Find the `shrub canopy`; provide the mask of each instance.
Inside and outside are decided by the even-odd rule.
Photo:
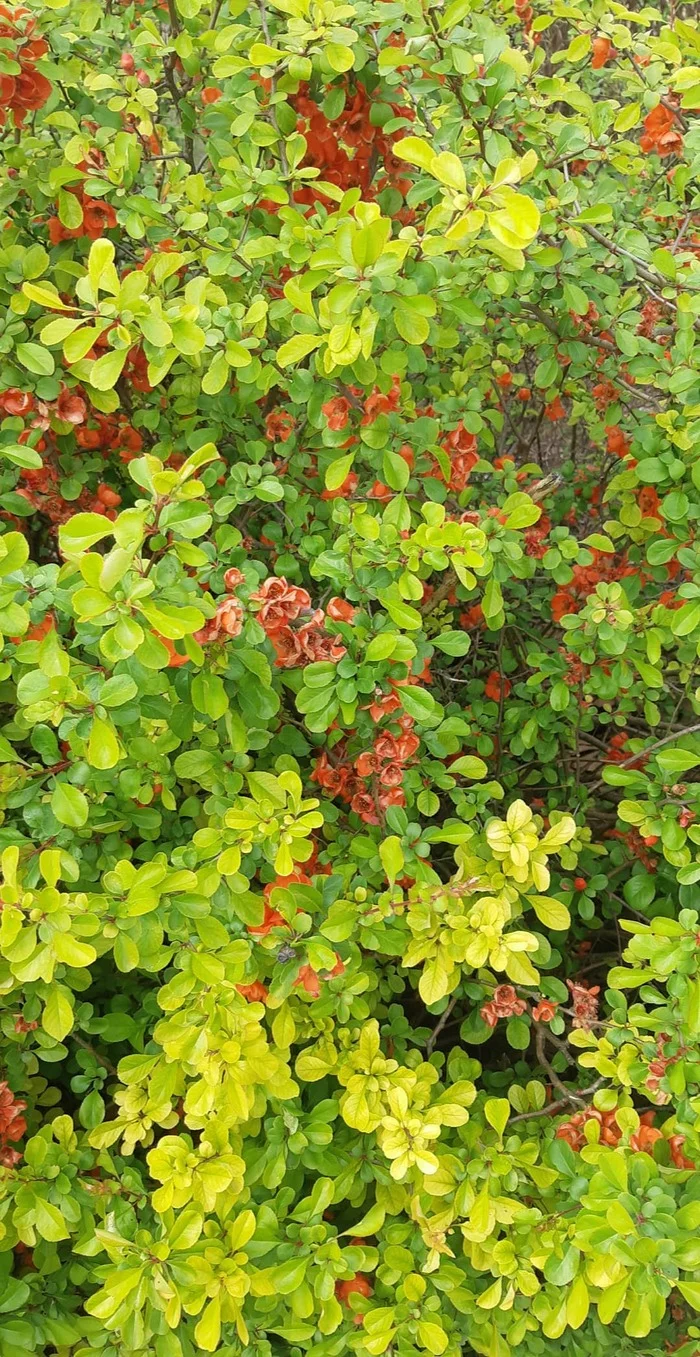
[[[700,557],[695,537],[700,508],[700,31],[687,5],[577,0],[257,0],[35,0],[0,7],[0,291],[0,786],[0,1356],[97,1357],[444,1357],[585,1357],[698,1353],[700,1298]]]

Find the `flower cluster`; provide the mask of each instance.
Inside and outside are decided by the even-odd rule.
[[[579,981],[567,980],[567,986],[570,991],[574,1014],[572,1026],[584,1030],[590,1030],[592,1025],[597,1020],[600,986],[588,986]]]
[[[580,1151],[587,1142],[585,1128],[588,1123],[596,1123],[599,1128],[599,1143],[614,1147],[619,1144],[623,1133],[616,1120],[616,1109],[604,1112],[590,1106],[559,1125],[556,1132],[556,1138],[565,1140],[575,1151]],[[641,1114],[639,1127],[630,1137],[630,1148],[635,1151],[651,1152],[655,1143],[663,1138],[663,1132],[652,1124],[656,1113],[652,1111]]]
[[[21,1152],[11,1148],[11,1145],[21,1139],[27,1128],[26,1120],[22,1114],[26,1108],[26,1102],[17,1099],[6,1081],[0,1081],[0,1164],[6,1168],[13,1168],[22,1158]]]
[[[303,164],[318,169],[322,178],[344,189],[356,187],[361,189],[365,198],[370,198],[389,183],[405,196],[412,183],[406,175],[406,163],[397,159],[392,152],[393,143],[404,134],[403,129],[387,134],[371,119],[373,100],[364,85],[358,83],[353,90],[345,80],[345,102],[342,110],[333,121],[329,120],[319,105],[311,98],[308,84],[302,84],[292,102],[298,115],[297,129],[306,138],[307,148]],[[327,201],[321,190],[311,185],[294,190],[295,202],[312,206],[318,201]],[[412,121],[415,116],[412,108],[396,104],[391,106],[394,117]],[[385,171],[374,186],[373,181],[380,163]]]
[[[577,612],[586,602],[598,583],[616,581],[635,574],[637,569],[628,559],[624,552],[617,556],[593,549],[593,563],[588,566],[573,566],[571,581],[553,594],[551,602],[551,613],[554,621],[559,622],[564,615]]]
[[[338,661],[347,652],[340,636],[322,630],[327,616],[334,620],[330,604],[328,611],[312,608],[309,593],[305,589],[289,584],[284,577],[268,577],[250,597],[251,602],[260,606],[256,616],[276,652],[276,667],[289,669],[324,660]]]
[[[332,796],[343,800],[367,824],[380,825],[389,806],[401,806],[405,804],[405,796],[401,786],[406,765],[417,752],[420,742],[413,730],[413,719],[404,713],[398,720],[399,735],[384,730],[376,736],[372,749],[363,751],[354,760],[347,758],[347,740],[330,751],[324,750],[317,758],[311,778]]]
[[[527,1011],[527,1002],[520,998],[512,985],[504,984],[496,987],[491,1000],[481,1006],[480,1013],[482,1018],[490,1028],[495,1028],[499,1020],[522,1015]]]
[[[0,40],[10,40],[13,45],[12,56],[20,71],[10,73],[5,70],[0,74],[0,126],[5,126],[8,110],[12,115],[15,127],[20,129],[28,113],[39,111],[51,96],[53,88],[50,80],[36,69],[36,63],[48,52],[48,44],[44,38],[34,36],[36,28],[36,21],[27,7],[13,9],[0,4]],[[8,57],[7,44],[3,42],[3,48]]]
[[[512,985],[503,984],[496,987],[490,1000],[481,1006],[480,1015],[490,1028],[495,1028],[500,1020],[523,1015],[528,1011],[527,1001],[519,996]],[[548,1023],[557,1015],[558,1002],[541,997],[532,1010],[532,1017],[535,1022]]]
[[[48,230],[51,243],[55,245],[67,240],[87,237],[91,240],[95,240],[103,236],[106,230],[115,228],[117,224],[116,210],[108,201],[87,196],[82,185],[75,186],[69,185],[65,190],[74,199],[81,216],[80,224],[74,227],[67,227],[58,216],[50,217],[48,223]],[[82,161],[76,168],[86,174],[93,173],[102,166],[103,158],[98,154],[99,163],[95,164],[95,156],[92,165]]]
[[[655,152],[662,158],[682,153],[683,147],[683,136],[679,128],[676,112],[666,103],[659,103],[644,119],[645,131],[640,140],[640,147],[646,153]]]

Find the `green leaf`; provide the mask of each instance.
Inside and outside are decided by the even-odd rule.
[[[108,238],[100,238],[92,242],[88,258],[88,276],[95,295],[98,292],[102,278],[106,271],[111,269],[115,256],[115,246]]]
[[[501,1138],[508,1122],[511,1110],[510,1104],[507,1098],[490,1098],[486,1100],[484,1107],[484,1114],[489,1125],[495,1129]]]
[[[445,185],[459,193],[466,193],[466,177],[464,167],[458,156],[449,151],[444,151],[434,156],[429,168],[431,173]]]
[[[273,66],[286,55],[281,49],[273,47],[265,43],[256,43],[252,45],[248,54],[251,64],[255,66]]]
[[[40,1239],[49,1242],[57,1242],[69,1238],[69,1233],[62,1213],[56,1206],[35,1194],[33,1201],[33,1212],[35,1228]]]
[[[399,838],[394,835],[385,839],[380,843],[379,850],[380,859],[389,883],[393,885],[403,868],[405,859]]]
[[[74,1014],[69,994],[62,986],[54,984],[42,1014],[42,1028],[57,1041],[62,1041],[73,1026]]]
[[[564,931],[570,927],[571,919],[569,911],[563,903],[554,898],[536,895],[527,897],[529,903],[533,908],[538,918],[546,927],[556,931]]]
[[[461,631],[447,631],[431,639],[433,644],[438,649],[451,656],[463,656],[467,654],[472,644],[468,633]]]
[[[657,751],[655,756],[656,760],[663,771],[674,774],[688,771],[700,765],[700,755],[682,748],[672,747]]]
[[[87,750],[87,755],[89,766],[103,770],[111,768],[122,758],[118,740],[111,724],[95,716],[92,723]]]
[[[88,380],[90,385],[99,391],[106,391],[112,389],[118,380],[125,365],[128,354],[127,348],[109,350],[99,358],[92,363]]]
[[[435,1357],[441,1357],[448,1346],[448,1337],[444,1329],[438,1323],[420,1320],[417,1324],[417,1334],[421,1346]]]
[[[354,459],[355,454],[352,452],[335,460],[327,467],[324,478],[326,489],[333,491],[339,488],[343,485],[351,469]]]
[[[398,302],[394,314],[394,323],[399,334],[408,344],[423,345],[428,338],[430,331],[429,321],[423,316]]]
[[[103,538],[114,531],[112,523],[103,516],[93,513],[82,513],[75,515],[59,528],[59,544],[62,554],[69,560],[74,560]]]
[[[87,822],[88,814],[88,802],[83,793],[76,787],[66,782],[62,782],[57,784],[51,796],[51,808],[55,817],[61,824],[73,828],[80,828]]]
[[[15,350],[15,356],[20,364],[33,373],[40,376],[51,376],[55,370],[54,356],[46,349],[35,343],[19,343]]]
[[[423,621],[422,614],[417,610],[401,600],[385,593],[382,601],[394,623],[405,630],[416,630],[422,627]]]
[[[531,243],[537,233],[540,221],[540,212],[533,200],[523,194],[514,193],[509,195],[507,208],[490,214],[487,219],[492,234],[503,244],[512,248],[521,248]]]
[[[64,302],[53,287],[46,284],[37,284],[25,282],[22,286],[22,290],[25,296],[44,308],[52,310],[66,311],[75,309]]]
[[[178,353],[189,356],[199,354],[204,348],[206,341],[206,336],[203,330],[193,321],[180,318],[173,320],[171,324],[172,334],[172,344]]]
[[[59,317],[47,322],[41,330],[41,336],[42,344],[50,346],[56,344],[62,344],[66,338],[74,332],[82,323],[81,318],[69,317]]]
[[[410,478],[410,469],[404,459],[397,453],[388,450],[383,453],[382,470],[383,477],[387,485],[392,489],[399,491],[404,490]]]
[[[457,775],[476,780],[480,779],[486,776],[488,772],[487,764],[482,759],[477,756],[466,755],[457,759],[449,765],[448,772],[452,775]]]
[[[414,136],[409,136],[394,143],[393,151],[397,156],[422,169],[430,170],[436,158],[436,153],[428,142]]]
[[[700,1282],[691,1282],[678,1280],[675,1284],[686,1301],[696,1310],[700,1310]]]
[[[352,49],[338,43],[332,42],[325,45],[324,50],[325,55],[332,70],[338,73],[343,73],[351,69],[354,65],[354,54]]]
[[[406,687],[399,688],[398,694],[405,711],[415,720],[423,723],[427,721],[432,723],[438,705],[430,693],[419,687]]]
[[[380,661],[388,658],[394,653],[399,637],[397,633],[385,631],[373,637],[367,646],[363,656],[364,662]]]
[[[213,360],[202,377],[202,390],[209,395],[214,395],[221,391],[229,379],[229,366],[223,353],[218,353]]]
[[[286,341],[277,352],[276,359],[279,366],[284,367],[299,362],[319,346],[322,340],[322,336],[306,334],[299,334]]]
[[[240,368],[248,366],[253,362],[253,353],[242,344],[234,340],[228,340],[226,346],[225,354],[227,363],[234,368]]]

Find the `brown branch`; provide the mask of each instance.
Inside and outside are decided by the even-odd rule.
[[[541,1023],[535,1023],[536,1035],[535,1042],[537,1058],[546,1071],[551,1084],[561,1093],[564,1100],[570,1104],[579,1106],[586,1101],[573,1090],[569,1090],[554,1070],[545,1053],[545,1040],[547,1036],[552,1037],[546,1025]]]
[[[428,1057],[432,1054],[438,1038],[442,1031],[445,1027],[458,1001],[458,997],[456,993],[451,999],[443,1014],[441,1015],[426,1044],[426,1052]]]
[[[75,1043],[94,1057],[100,1065],[107,1070],[109,1074],[118,1077],[118,1073],[117,1069],[107,1058],[100,1055],[97,1051],[91,1044],[80,1037],[77,1033],[73,1032],[71,1036]]]
[[[646,749],[636,752],[623,761],[610,766],[622,768],[628,767],[643,758],[647,757],[658,749],[675,740],[700,731],[700,721],[690,726],[672,733],[657,741]],[[600,778],[589,790],[589,794],[604,784],[604,779]]]
[[[548,1105],[544,1109],[530,1111],[516,1115],[509,1120],[509,1125],[528,1119],[553,1115],[570,1107],[570,1101],[568,1096]],[[587,1088],[580,1091],[582,1098],[591,1098],[598,1089],[606,1082],[602,1076]]]

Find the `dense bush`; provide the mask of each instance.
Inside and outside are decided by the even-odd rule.
[[[700,589],[700,127],[700,31],[687,5],[564,0],[257,0],[32,0],[0,9],[0,284],[1,862],[0,949],[0,1357],[188,1357],[216,1351],[226,1357],[424,1357],[587,1357],[700,1352]]]

